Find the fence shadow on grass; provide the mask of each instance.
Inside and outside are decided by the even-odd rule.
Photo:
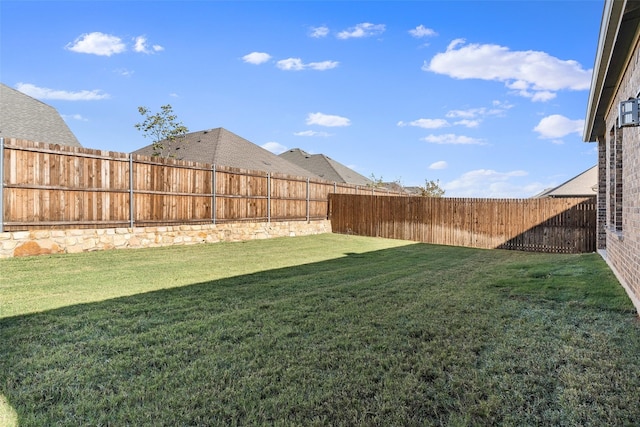
[[[238,389],[245,387],[256,405],[260,403],[262,391],[233,383],[265,368],[255,366],[263,351],[270,358],[268,364],[293,361],[279,359],[295,357],[295,348],[274,349],[280,340],[294,347],[306,347],[305,337],[316,333],[318,328],[332,328],[349,322],[350,310],[339,307],[345,305],[354,309],[371,298],[364,289],[383,285],[375,277],[393,278],[407,271],[393,272],[394,259],[410,260],[424,254],[424,248],[409,246],[366,253],[346,253],[344,257],[335,259],[116,298],[104,301],[72,305],[43,312],[0,318],[0,393],[6,397],[5,411],[18,413],[20,425],[168,425],[227,424],[250,419],[239,401]],[[331,336],[322,334],[313,345],[331,346]],[[430,252],[436,260],[436,253],[445,249],[433,248]],[[314,367],[309,366],[309,375],[315,377]],[[278,416],[284,421],[288,416],[283,413]],[[276,374],[280,368],[269,366]],[[393,295],[400,290],[388,289]],[[259,384],[268,390],[269,384]]]
[[[491,261],[496,255],[507,259],[518,254],[418,244],[371,252],[347,254],[340,258],[97,302],[70,306],[44,312],[0,319],[0,390],[19,415],[19,425],[221,425],[290,423],[295,424],[437,424],[443,417],[460,416],[480,425],[502,420],[519,407],[515,396],[527,396],[534,391],[530,382],[514,381],[511,392],[491,384],[476,367],[484,351],[500,344],[486,339],[500,339],[518,314],[504,312],[501,290],[483,286],[487,274],[496,274]],[[541,403],[538,421],[552,413],[566,413],[557,400]],[[518,257],[519,266],[549,263],[538,254],[528,262]],[[591,401],[586,407],[602,410],[602,404]],[[537,354],[544,346],[528,349],[528,354]],[[578,322],[586,328],[596,328],[589,322]],[[545,381],[557,381],[550,371]],[[619,290],[612,282],[610,293]],[[531,301],[522,303],[530,310]]]

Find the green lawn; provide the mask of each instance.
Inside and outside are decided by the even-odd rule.
[[[152,426],[215,425],[636,425],[640,417],[640,327],[633,305],[598,255],[553,255],[447,247],[380,239],[329,235],[142,250],[127,250],[0,260],[0,422],[24,426],[77,425]]]

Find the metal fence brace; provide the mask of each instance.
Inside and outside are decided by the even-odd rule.
[[[0,136],[0,232],[4,232],[4,204],[3,206],[4,198],[4,138]]]
[[[267,222],[270,223],[271,221],[271,173],[267,173]]]
[[[130,228],[134,228],[134,224],[135,220],[134,215],[134,193],[133,182],[134,184],[133,175],[133,155],[129,153],[129,204]]]
[[[216,225],[216,213],[217,209],[216,200],[216,195],[217,177],[216,166],[214,163],[212,166],[212,223]]]

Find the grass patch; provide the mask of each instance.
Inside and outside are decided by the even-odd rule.
[[[324,235],[314,238],[274,239],[236,243],[220,243],[205,245],[168,247],[148,249],[103,251],[87,253],[15,258],[0,260],[0,318],[52,309],[82,303],[94,302],[169,288],[173,288],[309,263],[315,263],[361,253],[407,245],[409,242],[375,239],[351,239],[347,236]]]
[[[4,315],[0,322],[0,392],[17,414],[20,426],[61,425],[526,425],[633,425],[640,417],[636,391],[640,388],[640,329],[631,303],[602,260],[596,255],[551,255],[445,247],[351,236],[325,235],[254,242],[1,260],[0,298]]]

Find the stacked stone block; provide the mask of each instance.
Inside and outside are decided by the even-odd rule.
[[[289,237],[327,233],[331,233],[331,223],[327,220],[312,221],[267,222],[255,223],[247,222],[200,225],[183,225],[175,226],[96,229],[38,230],[0,233],[0,258],[49,254],[74,253],[103,250],[183,245],[229,241],[233,242],[278,237]]]

